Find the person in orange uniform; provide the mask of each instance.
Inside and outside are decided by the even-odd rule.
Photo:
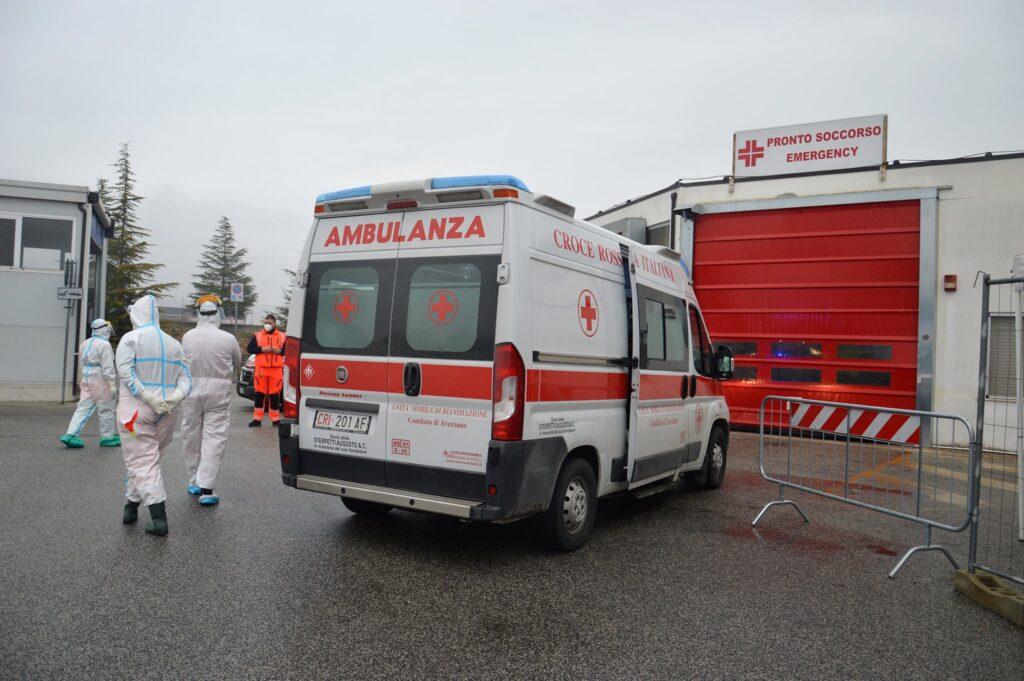
[[[255,355],[254,386],[256,396],[253,419],[248,427],[260,427],[265,412],[268,407],[271,422],[273,426],[279,425],[283,374],[285,334],[276,328],[276,317],[269,313],[264,320],[263,329],[255,333],[247,348],[248,352]]]

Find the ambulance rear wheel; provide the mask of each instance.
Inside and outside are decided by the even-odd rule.
[[[723,430],[716,427],[711,432],[705,457],[704,464],[700,470],[687,473],[685,478],[688,485],[692,487],[706,489],[716,489],[721,486],[724,480],[726,465],[728,440]]]
[[[368,516],[382,516],[388,513],[392,510],[391,506],[364,500],[345,497],[342,497],[342,502],[346,508],[354,514]]]
[[[539,518],[541,533],[546,544],[552,548],[563,551],[573,551],[579,549],[589,541],[591,535],[596,514],[596,478],[593,468],[584,459],[572,458],[565,463],[558,477],[550,506]]]

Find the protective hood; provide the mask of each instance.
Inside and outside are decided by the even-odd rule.
[[[134,330],[148,325],[159,326],[159,314],[156,299],[152,294],[147,294],[138,299],[130,308],[129,314]]]
[[[92,330],[92,336],[108,340],[112,334],[112,328],[109,322],[104,319],[96,319],[89,325]]]
[[[222,310],[217,304],[211,301],[207,301],[199,304],[196,328],[211,326],[218,329],[221,324],[222,318]]]

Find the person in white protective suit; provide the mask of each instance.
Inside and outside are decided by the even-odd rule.
[[[219,328],[222,318],[222,300],[214,295],[204,295],[197,300],[198,319],[196,327],[185,334],[182,343],[193,382],[192,391],[182,404],[180,415],[183,449],[189,472],[188,494],[199,497],[199,504],[212,507],[219,503],[219,496],[213,492],[226,447],[230,423],[230,403],[236,375],[241,365],[241,349],[235,336]]]
[[[163,536],[168,532],[165,503],[166,495],[160,467],[161,456],[172,439],[177,417],[175,410],[190,392],[192,382],[181,344],[160,329],[158,309],[154,295],[144,295],[129,308],[129,316],[134,328],[120,340],[116,353],[116,364],[120,385],[117,420],[121,434],[123,456],[127,472],[123,523],[128,524],[138,521],[138,506],[143,503],[149,508],[151,519],[145,529],[146,533]]]
[[[92,414],[98,412],[101,439],[98,444],[103,447],[121,446],[115,423],[114,404],[116,389],[116,375],[113,350],[109,340],[113,331],[110,323],[103,319],[96,319],[90,325],[92,335],[80,345],[79,356],[82,367],[82,378],[80,382],[80,399],[65,434],[59,438],[68,448],[82,448],[85,444],[79,435]]]

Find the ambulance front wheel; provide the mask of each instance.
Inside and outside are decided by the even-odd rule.
[[[374,502],[346,497],[342,497],[342,502],[349,511],[358,515],[371,516],[382,516],[391,511],[392,507],[387,505]]]
[[[704,463],[700,470],[686,474],[686,483],[692,487],[707,489],[716,489],[721,486],[724,480],[726,466],[728,441],[724,431],[720,428],[716,427],[711,431]]]
[[[572,458],[565,463],[556,482],[550,507],[539,518],[542,535],[546,544],[555,549],[563,551],[573,551],[579,549],[589,541],[592,532],[596,511],[597,498],[596,491],[596,478],[593,468],[584,459]]]

